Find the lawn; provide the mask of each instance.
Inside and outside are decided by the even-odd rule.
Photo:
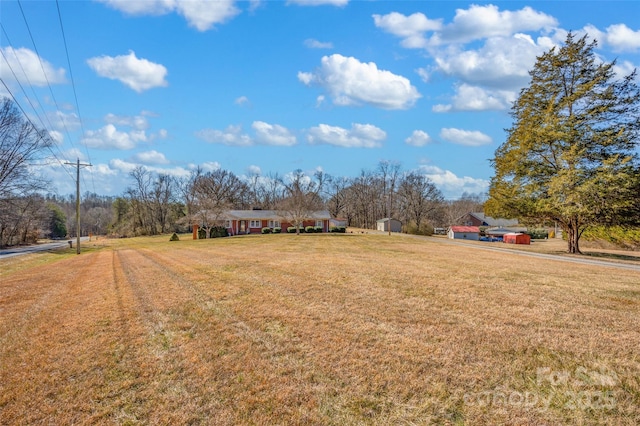
[[[286,425],[413,424],[588,424],[635,425],[640,423],[640,272],[538,259],[427,240],[381,235],[264,235],[193,241],[188,236],[171,243],[168,236],[119,240],[98,240],[86,245],[80,257],[69,251],[0,260],[0,424],[48,423]]]

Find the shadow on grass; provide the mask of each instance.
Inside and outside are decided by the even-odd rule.
[[[640,257],[638,256],[627,255],[615,253],[593,252],[583,252],[584,257],[591,257],[600,259],[615,260],[619,260],[630,261],[640,263]]]

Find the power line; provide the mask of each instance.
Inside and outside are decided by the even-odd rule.
[[[83,124],[83,121],[80,113],[80,109],[77,94],[75,83],[73,76],[70,60],[68,48],[61,14],[58,0],[56,0],[56,4],[60,26],[67,60],[69,71],[69,73],[72,85],[75,102],[81,129],[82,135],[86,134]],[[85,143],[85,151],[91,164],[91,159],[87,145]],[[95,183],[93,178],[93,174],[91,174],[91,178],[94,191],[96,194]]]
[[[0,76],[0,81],[10,95],[14,102],[21,111],[27,120],[36,131],[39,137],[39,141],[44,139],[43,133],[37,131],[37,128],[26,113],[13,94],[4,80]],[[64,163],[57,156],[51,147],[51,144],[45,142],[45,145],[49,150],[56,160],[61,164]],[[65,169],[65,170],[67,172],[73,181],[73,176],[69,172],[69,171]]]
[[[31,106],[42,127],[46,129],[46,127],[42,119],[39,115],[37,110],[31,101],[30,97],[27,95],[26,91],[20,82],[13,68],[6,57],[4,51],[0,48],[0,53],[4,59],[13,75],[16,81],[24,94],[27,101]],[[28,116],[11,91],[3,80],[1,80],[7,91],[11,96],[14,102],[19,108],[22,112],[25,117],[30,123],[34,128],[37,128]],[[56,159],[61,165],[62,160],[58,159],[56,155],[51,148],[48,143],[47,146]],[[62,152],[59,147],[56,147],[63,158],[64,156]],[[33,89],[33,86],[30,87]],[[46,118],[46,112],[45,115]]]
[[[43,63],[30,27],[23,9],[22,4],[20,0],[17,1],[17,2],[30,38],[44,77],[50,92],[53,101],[57,111],[61,111],[54,93],[52,88]],[[75,146],[69,132],[64,119],[61,119],[62,125],[68,137],[73,149],[75,149]]]

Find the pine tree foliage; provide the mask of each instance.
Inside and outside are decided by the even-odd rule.
[[[531,84],[522,90],[512,109],[513,125],[507,132],[507,140],[498,148],[492,161],[495,171],[484,212],[496,217],[502,216],[534,221],[555,220],[567,234],[568,252],[579,253],[579,237],[589,225],[619,223],[639,218],[629,216],[637,210],[638,166],[638,151],[640,131],[640,95],[635,72],[621,79],[614,73],[615,61],[610,63],[601,62],[595,53],[596,41],[588,42],[587,36],[578,39],[570,32],[564,45],[550,50],[538,58],[531,74]]]

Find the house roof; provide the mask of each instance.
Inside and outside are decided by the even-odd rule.
[[[451,226],[450,229],[455,233],[478,233],[480,232],[479,227],[475,226]]]
[[[519,220],[515,219],[493,218],[494,217],[487,216],[482,212],[472,212],[468,215],[472,216],[478,220],[483,223],[484,226],[501,227],[517,225]]]
[[[275,210],[230,210],[225,215],[225,219],[254,220],[281,220],[284,215]],[[331,219],[330,213],[326,209],[321,211],[315,211],[310,213],[308,219],[315,219],[320,220]]]

